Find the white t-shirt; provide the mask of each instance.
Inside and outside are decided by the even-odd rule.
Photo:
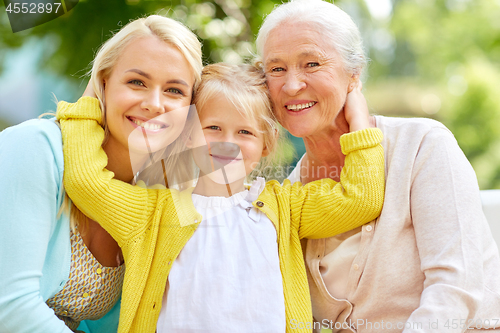
[[[157,326],[157,333],[226,332],[257,332],[268,333],[285,332],[286,321],[283,288],[279,262],[276,230],[273,224],[264,213],[253,207],[252,203],[264,188],[265,181],[259,177],[250,189],[236,194],[229,198],[192,195],[194,205],[203,218],[201,224],[173,263]]]

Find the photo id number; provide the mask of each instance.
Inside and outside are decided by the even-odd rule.
[[[53,11],[57,14],[59,10],[62,3],[45,3],[47,4],[41,3],[9,3],[6,8],[6,12],[11,13],[15,13],[15,14],[19,13],[32,14],[52,13]]]

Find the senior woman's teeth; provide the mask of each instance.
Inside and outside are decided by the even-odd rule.
[[[286,105],[286,107],[288,110],[295,111],[300,111],[307,108],[312,107],[317,102],[311,102],[303,104]]]
[[[137,125],[147,130],[158,130],[162,128],[164,126],[157,124],[153,123],[143,122],[139,120],[135,119],[132,119],[133,122]]]

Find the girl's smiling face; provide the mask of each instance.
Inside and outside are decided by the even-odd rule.
[[[201,171],[201,175],[207,175],[210,180],[218,184],[230,184],[241,180],[241,187],[234,190],[244,190],[243,183],[245,178],[258,164],[261,158],[267,155],[267,151],[264,145],[264,135],[257,121],[252,121],[243,116],[230,101],[220,93],[208,99],[199,112],[202,133],[193,133],[192,140],[192,146],[199,149],[194,149],[194,159]]]
[[[120,55],[109,77],[104,80],[104,92],[106,111],[106,118],[110,135],[106,144],[114,154],[128,156],[129,150],[141,153],[147,153],[148,149],[154,152],[173,142],[180,134],[184,126],[191,101],[194,76],[188,62],[182,54],[176,47],[161,40],[154,36],[133,39],[124,49]],[[149,149],[146,144],[145,137],[147,137]]]

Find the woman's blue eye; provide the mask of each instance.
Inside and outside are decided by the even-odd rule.
[[[274,72],[280,72],[284,71],[284,68],[280,67],[274,67],[276,68],[272,68],[271,71]]]
[[[319,63],[315,62],[310,62],[306,65],[309,67],[315,67],[319,66]]]

